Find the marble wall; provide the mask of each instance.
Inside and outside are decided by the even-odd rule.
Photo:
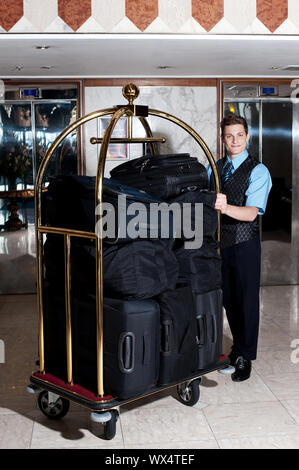
[[[299,0],[145,0],[12,0],[0,0],[0,32],[57,32],[100,33],[104,32],[123,33],[187,33],[200,34],[204,33],[221,34],[299,34]]]
[[[217,140],[217,92],[216,87],[150,86],[140,86],[140,95],[134,104],[147,105],[152,109],[157,109],[176,116],[194,129],[203,138],[216,160]],[[160,144],[160,153],[164,154],[169,152],[182,153],[187,152],[196,157],[206,165],[208,162],[202,150],[196,141],[185,131],[173,123],[151,115],[148,119],[154,136],[165,136],[168,141],[164,144]],[[122,95],[122,87],[85,87],[85,114],[101,109],[110,107],[119,104],[125,104],[126,102]],[[100,150],[100,145],[90,145],[90,137],[100,136],[100,128],[98,120],[92,120],[84,126],[85,136],[85,159],[87,175],[95,175],[98,155]],[[128,158],[132,159],[142,155],[142,146],[138,144],[128,146]],[[134,118],[133,129],[134,136],[145,136],[144,131],[138,119]],[[105,175],[109,176],[110,170],[122,162],[121,160],[107,159],[105,169]]]

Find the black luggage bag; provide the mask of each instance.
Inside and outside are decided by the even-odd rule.
[[[217,234],[218,221],[217,212],[214,208],[216,200],[216,194],[210,191],[203,189],[184,193],[178,196],[170,198],[167,202],[170,204],[177,203],[183,209],[185,204],[190,206],[191,220],[191,226],[193,230],[197,228],[200,223],[202,224],[203,239],[216,240]],[[202,219],[195,221],[196,213],[195,206],[197,204],[202,204],[203,208],[202,213]],[[181,226],[184,230],[183,224],[183,218],[181,218]],[[185,239],[183,229],[182,238]],[[183,210],[181,210],[181,214],[183,214]]]
[[[104,385],[105,393],[121,399],[126,399],[146,391],[151,388],[157,383],[159,364],[160,342],[160,325],[159,304],[153,300],[121,300],[104,298],[104,330]],[[71,314],[72,324],[73,376],[73,382],[97,394],[97,369],[96,302],[95,295],[72,296]],[[45,305],[44,309],[45,327],[45,367],[48,372],[67,382],[66,359],[66,339],[64,295],[59,295],[48,286],[44,291]]]
[[[180,286],[189,286],[195,294],[201,294],[219,289],[222,287],[221,264],[221,258],[218,252],[218,242],[212,241],[209,239],[204,241],[203,245],[197,249],[185,249],[183,245],[174,251],[179,265],[178,284]]]
[[[222,290],[219,289],[202,294],[195,294],[194,296],[196,312],[198,352],[198,369],[203,369],[218,361],[222,353],[222,337],[223,333],[222,308]]]
[[[198,356],[196,338],[196,321],[194,300],[191,289],[187,287],[166,292],[157,297],[157,301],[160,307],[161,325],[161,343],[160,366],[158,382],[159,385],[166,385],[181,380],[193,374],[198,368]]]
[[[169,289],[174,289],[178,281],[178,262],[174,253],[167,244],[159,240],[137,240],[127,244],[103,245],[103,284],[105,297],[128,299],[134,298],[140,300],[154,297]],[[76,292],[96,294],[96,255],[95,240],[81,239],[73,237],[71,241],[71,271],[72,289]],[[64,242],[61,235],[48,234],[44,247],[45,277],[58,292],[64,290]]]
[[[106,205],[107,211],[104,206],[104,217],[108,220],[108,216],[112,216],[110,220],[115,229],[112,234],[107,226],[103,239],[105,243],[126,243],[138,239],[154,238],[167,240],[171,240],[174,235],[172,231],[172,213],[168,214],[170,218],[166,228],[163,225],[163,211],[158,212],[158,217],[151,217],[153,209],[163,201],[135,188],[124,185],[119,182],[104,177],[103,182],[103,201]],[[52,179],[47,190],[43,195],[42,224],[52,226],[85,231],[96,232],[95,219],[95,187],[96,181],[95,177],[72,175],[74,176],[58,176]],[[138,210],[138,221],[134,224],[136,216]],[[135,224],[139,226],[134,230],[133,228]],[[136,209],[132,210],[134,203]],[[131,226],[131,231],[127,230]]]
[[[142,190],[158,198],[166,200],[171,197],[173,197],[188,191],[194,191],[200,189],[207,189],[209,185],[207,172],[204,165],[198,162],[197,158],[192,157],[188,154],[165,154],[167,155],[145,156],[128,161],[114,168],[110,173],[111,177],[115,180]]]

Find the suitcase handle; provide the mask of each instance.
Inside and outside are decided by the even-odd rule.
[[[145,333],[143,337],[143,364],[145,365],[149,365],[150,363],[151,354],[150,345],[150,335],[147,333]]]
[[[135,342],[135,337],[134,333],[130,332],[125,332],[120,335],[118,351],[119,368],[121,372],[125,373],[129,373],[134,370]]]
[[[204,315],[199,315],[201,316],[197,316],[197,335],[196,340],[198,345],[202,346],[206,344],[206,316]]]
[[[166,320],[162,322],[161,341],[161,352],[162,352],[166,354],[170,354],[171,352],[171,334],[172,330],[171,326],[171,322],[170,320]]]
[[[216,343],[217,339],[217,325],[216,316],[214,313],[212,316],[213,332],[213,334],[212,343]]]

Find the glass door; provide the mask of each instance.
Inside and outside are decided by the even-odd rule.
[[[39,100],[7,100],[0,104],[0,294],[15,294],[36,293],[36,285],[35,233],[34,228],[34,185],[37,173],[41,160],[52,143],[65,127],[77,118],[77,99],[43,99]],[[46,180],[46,184],[52,176],[60,174],[71,174],[77,172],[78,148],[78,138],[77,131],[59,146],[49,165]],[[19,221],[18,226],[10,221],[16,214]]]

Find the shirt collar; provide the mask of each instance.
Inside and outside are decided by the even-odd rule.
[[[227,154],[227,158],[232,164],[235,171],[245,160],[248,156],[248,152],[246,149],[244,152],[233,159],[231,159]]]

